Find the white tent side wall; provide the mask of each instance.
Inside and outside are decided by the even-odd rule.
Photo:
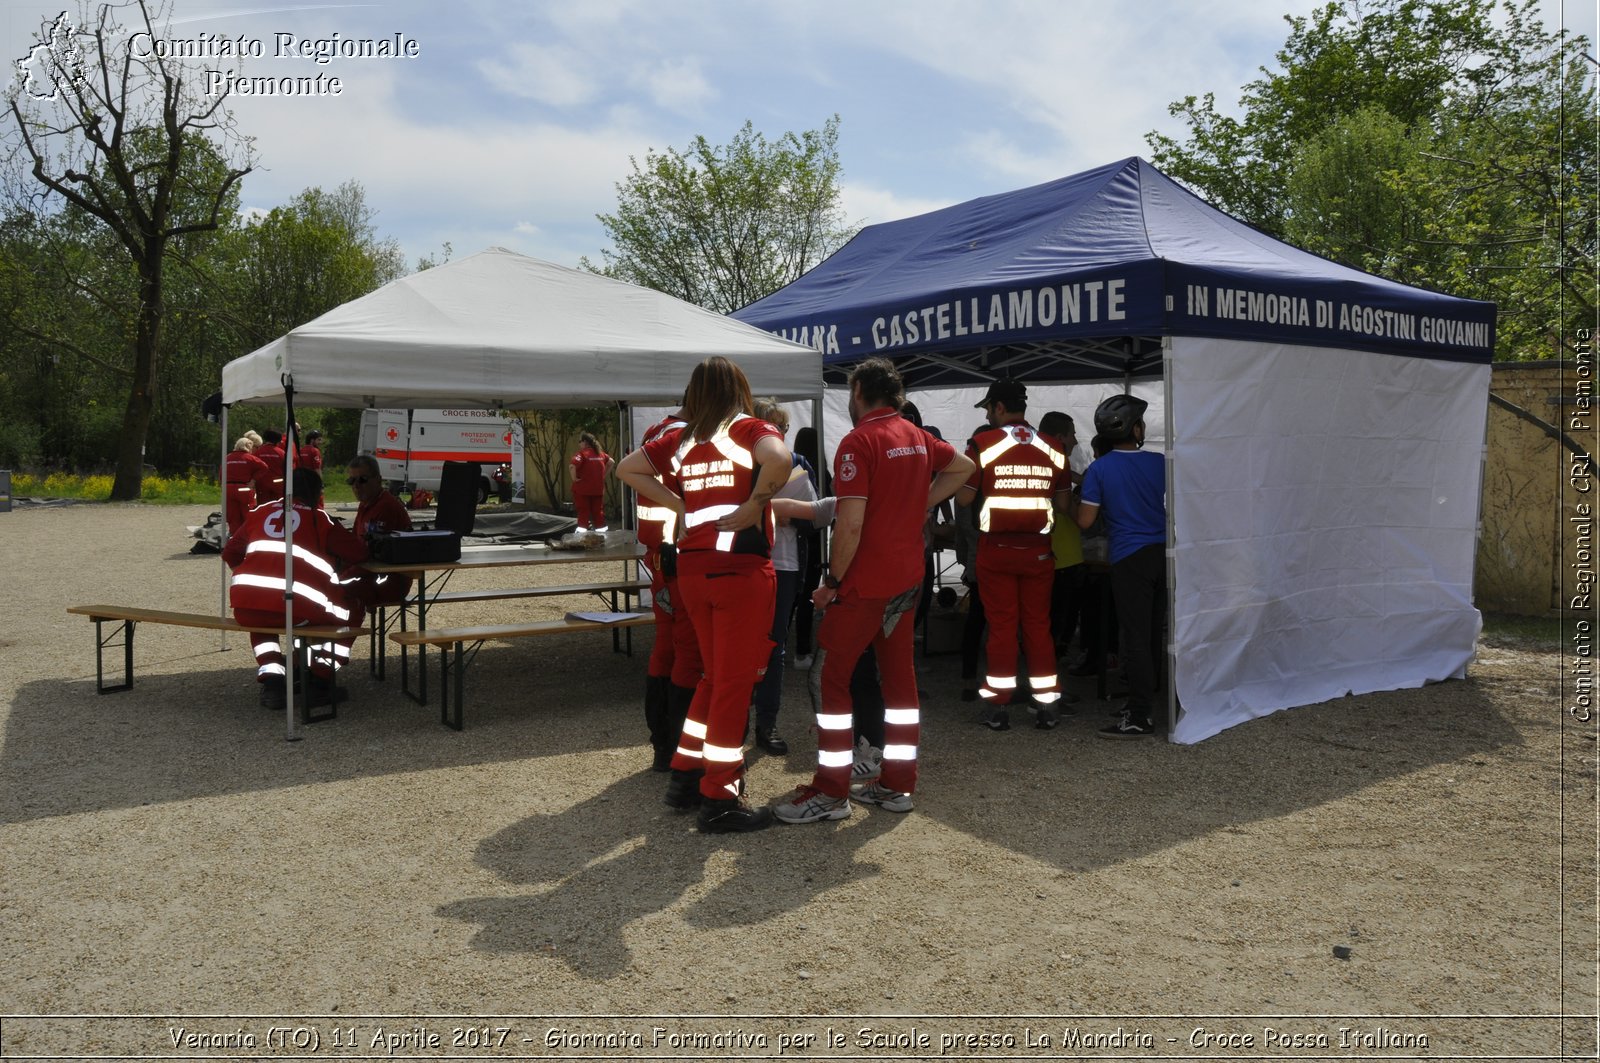
[[[1466,674],[1482,621],[1471,600],[1489,366],[1336,349],[1177,337],[1172,340],[1175,579],[1173,628],[1177,692],[1184,711],[1172,739],[1191,744],[1251,718],[1352,694],[1413,687]]]

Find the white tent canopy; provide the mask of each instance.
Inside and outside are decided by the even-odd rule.
[[[402,278],[333,310],[225,366],[222,381],[223,403],[277,404],[284,401],[284,376],[292,376],[296,403],[313,406],[562,408],[618,401],[677,404],[695,364],[717,354],[739,363],[757,393],[793,398],[814,397],[820,389],[821,355],[815,350],[658,292],[493,247],[477,254]]]

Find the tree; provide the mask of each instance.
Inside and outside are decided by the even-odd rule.
[[[169,11],[160,3],[153,12],[146,2],[92,7],[84,0],[76,23],[64,14],[41,29],[24,71],[8,93],[6,113],[11,122],[1,139],[38,189],[18,181],[9,189],[14,202],[46,214],[72,208],[105,229],[134,275],[134,293],[127,304],[132,321],[127,348],[128,385],[111,498],[132,500],[140,495],[145,446],[159,390],[168,259],[193,249],[193,237],[218,229],[236,208],[237,183],[252,169],[250,141],[239,136],[224,105],[228,92],[204,95],[197,76],[149,44],[162,38]],[[119,16],[137,11],[131,30]]]
[[[568,464],[573,452],[572,446],[578,434],[586,431],[594,434],[607,452],[614,455],[620,444],[616,408],[601,406],[530,411],[507,415],[521,421],[528,468],[525,475],[528,482],[527,497],[533,498],[531,485],[536,477],[552,507],[557,509],[570,493]],[[615,478],[607,482],[607,503],[615,510],[619,502]]]
[[[718,147],[698,135],[686,151],[647,152],[643,165],[630,156],[632,174],[618,186],[617,213],[596,215],[615,247],[602,252],[603,269],[583,258],[585,268],[676,296],[719,313],[729,313],[786,285],[821,261],[854,235],[839,206],[837,137],[840,118],[835,115],[819,130],[785,134],[772,144],[747,121],[729,144]]]
[[[1290,38],[1277,57],[1280,67],[1245,86],[1239,119],[1217,112],[1213,95],[1179,101],[1168,109],[1190,125],[1186,144],[1155,132],[1148,135],[1158,166],[1249,223],[1330,258],[1407,282],[1498,304],[1498,357],[1540,355],[1556,342],[1575,343],[1578,326],[1594,313],[1595,217],[1595,122],[1593,73],[1583,55],[1586,41],[1543,28],[1534,1],[1336,0],[1306,18],[1289,18]]]

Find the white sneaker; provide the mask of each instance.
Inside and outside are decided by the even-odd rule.
[[[911,811],[914,806],[912,795],[892,790],[878,783],[874,782],[866,785],[857,785],[852,787],[852,797],[864,803],[878,806],[888,811],[900,813]]]
[[[803,785],[776,800],[772,806],[774,816],[782,822],[795,824],[847,818],[852,808],[848,799],[831,797],[808,785]]]
[[[870,744],[862,737],[857,740],[852,767],[851,784],[860,784],[876,780],[881,774],[882,752]]]

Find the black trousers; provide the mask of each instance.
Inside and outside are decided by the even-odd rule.
[[[1166,570],[1164,545],[1152,544],[1111,565],[1110,578],[1119,622],[1121,659],[1128,679],[1130,695],[1127,705],[1135,719],[1148,719],[1165,661],[1161,643],[1166,617]]]

